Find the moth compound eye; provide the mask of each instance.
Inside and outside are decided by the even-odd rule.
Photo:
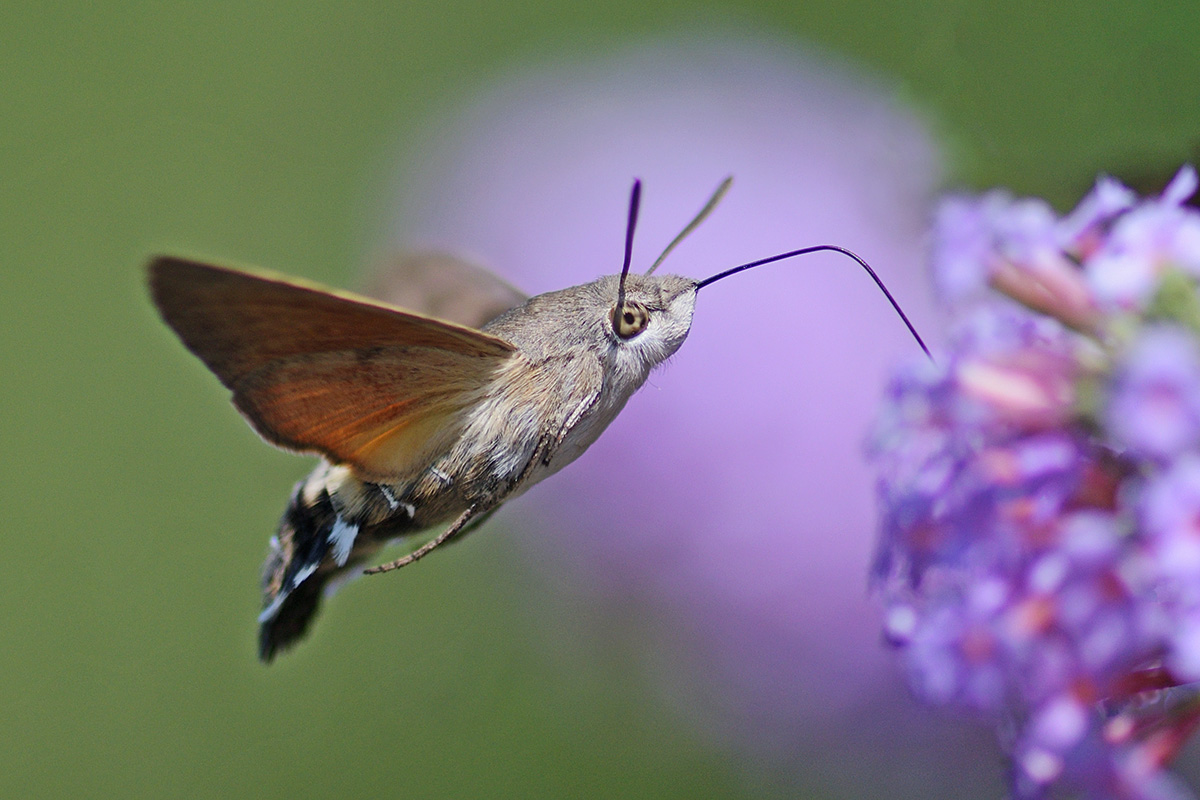
[[[648,323],[649,319],[648,311],[642,304],[627,300],[622,306],[613,308],[612,321],[614,331],[619,338],[627,340],[636,336],[642,332]]]

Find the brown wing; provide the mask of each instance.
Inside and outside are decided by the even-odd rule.
[[[187,346],[233,391],[233,401],[264,439],[287,449],[319,452],[334,461],[352,465],[368,479],[394,479],[413,476],[459,434],[462,412],[481,397],[497,368],[516,350],[504,340],[464,327],[404,311],[360,297],[277,276],[258,275],[172,257],[158,257],[149,266],[151,293],[162,315]]]

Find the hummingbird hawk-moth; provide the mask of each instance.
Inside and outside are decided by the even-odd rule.
[[[869,272],[924,349],[924,344],[884,285],[866,263],[845,249],[822,244],[735,267],[704,280],[652,273],[676,244],[707,216],[731,183],[727,179],[645,275],[629,273],[641,183],[633,184],[621,273],[527,299],[498,280],[447,258],[424,259],[422,275],[436,280],[442,270],[471,275],[482,301],[451,295],[448,306],[457,320],[441,319],[281,275],[243,271],[171,256],[156,257],[149,265],[150,292],[164,320],[232,393],[233,403],[264,440],[283,449],[322,456],[320,465],[294,488],[270,547],[264,570],[258,654],[266,662],[305,635],[326,590],[357,570],[375,574],[400,568],[478,527],[501,505],[576,459],[595,441],[657,365],[673,355],[688,336],[699,289],[744,269],[820,249],[848,254]],[[367,568],[384,545],[442,526],[437,534],[399,559]]]

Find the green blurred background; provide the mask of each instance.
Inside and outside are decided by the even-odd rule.
[[[818,43],[888,77],[933,118],[952,155],[952,180],[972,186],[1004,185],[1069,204],[1100,170],[1166,177],[1200,141],[1200,5],[1190,2],[707,2],[624,0],[609,3],[444,1],[439,3],[7,3],[0,7],[0,267],[4,556],[0,561],[0,719],[0,797],[188,796],[743,797],[776,791],[737,758],[692,731],[636,677],[635,654],[545,626],[540,578],[498,535],[480,536],[438,566],[360,584],[327,610],[319,635],[267,670],[253,658],[258,565],[288,488],[310,465],[262,446],[229,408],[223,392],[159,324],[145,296],[140,268],[150,252],[180,249],[285,269],[337,285],[353,284],[374,244],[399,142],[419,137],[430,119],[514,67],[560,57],[597,55],[680,29],[754,30]]]

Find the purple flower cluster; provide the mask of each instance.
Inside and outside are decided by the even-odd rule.
[[[881,478],[882,528],[873,577],[885,607],[885,633],[898,649],[915,693],[931,703],[971,709],[994,721],[1012,758],[1012,791],[1017,798],[1038,798],[1062,791],[1089,798],[1183,798],[1192,796],[1165,767],[1200,720],[1200,488],[1200,215],[1184,203],[1197,189],[1196,171],[1185,167],[1159,197],[1142,199],[1115,181],[1104,178],[1074,211],[1060,218],[1044,203],[997,193],[946,202],[938,215],[934,253],[935,278],[954,315],[947,353],[896,374],[870,448]]]

